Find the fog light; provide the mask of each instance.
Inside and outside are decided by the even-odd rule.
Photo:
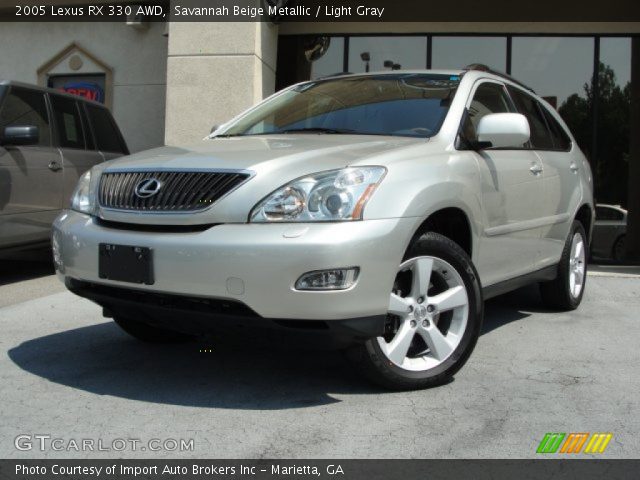
[[[344,290],[349,288],[354,285],[358,277],[359,271],[359,267],[351,267],[349,268],[322,270],[308,272],[302,275],[296,282],[295,287],[298,290]]]
[[[60,243],[58,237],[58,232],[54,230],[52,237],[52,247],[53,261],[55,269],[61,273],[65,273],[64,265],[61,252]]]

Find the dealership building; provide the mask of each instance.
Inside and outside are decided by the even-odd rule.
[[[509,74],[528,85],[558,108],[589,158],[595,174],[598,202],[628,205],[629,166],[640,162],[637,143],[631,125],[638,131],[638,108],[631,109],[631,102],[639,99],[640,22],[263,22],[185,22],[155,23],[132,17],[127,21],[98,23],[80,22],[0,22],[0,78],[57,87],[102,101],[112,109],[132,152],[164,144],[181,144],[201,140],[212,129],[277,90],[293,83],[342,72],[359,72],[395,69],[458,69],[472,63],[481,63]],[[0,10],[14,8],[11,2],[0,0]],[[41,3],[88,4],[77,0]]]

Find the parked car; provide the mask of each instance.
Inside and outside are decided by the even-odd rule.
[[[0,250],[50,245],[51,227],[54,220],[67,203],[78,180],[87,170],[101,162],[129,153],[121,133],[110,113],[103,105],[54,90],[20,83],[3,81],[0,85]]]
[[[594,257],[605,259],[612,259],[618,262],[623,260],[625,253],[625,245],[627,221],[627,211],[619,206],[600,204],[595,207],[596,214],[593,233],[593,239],[591,245],[591,252]]]
[[[386,387],[398,389],[421,388],[440,384],[460,369],[470,356],[481,330],[484,299],[538,281],[545,304],[558,309],[576,309],[582,300],[586,278],[586,253],[594,213],[590,167],[561,118],[544,100],[514,80],[479,67],[463,71],[409,71],[348,75],[306,82],[285,89],[217,129],[207,140],[193,146],[155,149],[96,166],[80,179],[70,208],[55,221],[54,232],[58,274],[72,292],[97,302],[124,330],[144,341],[182,340],[189,335],[239,327],[247,336],[268,328],[329,336],[366,375]]]

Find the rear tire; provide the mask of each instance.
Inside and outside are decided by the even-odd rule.
[[[483,301],[479,278],[470,258],[462,248],[448,238],[436,233],[425,233],[411,245],[399,269],[390,299],[385,336],[369,339],[363,344],[354,346],[347,351],[347,357],[362,373],[375,383],[392,390],[410,390],[428,388],[446,383],[465,364],[472,352],[479,336],[483,317]]]
[[[560,310],[575,310],[581,302],[584,292],[587,276],[587,257],[588,247],[586,234],[583,225],[578,221],[574,220],[565,244],[561,259],[558,265],[557,279],[539,284],[541,296],[544,304],[550,308]]]
[[[128,334],[141,341],[149,343],[182,343],[195,339],[192,336],[182,333],[164,329],[151,325],[119,316],[114,318],[115,323]]]

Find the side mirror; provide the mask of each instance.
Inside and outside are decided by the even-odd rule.
[[[0,145],[33,145],[38,143],[39,139],[39,130],[37,126],[29,125],[21,125],[17,126],[6,126],[0,136]]]
[[[489,145],[495,148],[522,148],[525,143],[529,141],[530,137],[530,129],[528,121],[524,115],[517,113],[494,113],[486,115],[480,119],[477,129],[477,140],[480,145]]]

